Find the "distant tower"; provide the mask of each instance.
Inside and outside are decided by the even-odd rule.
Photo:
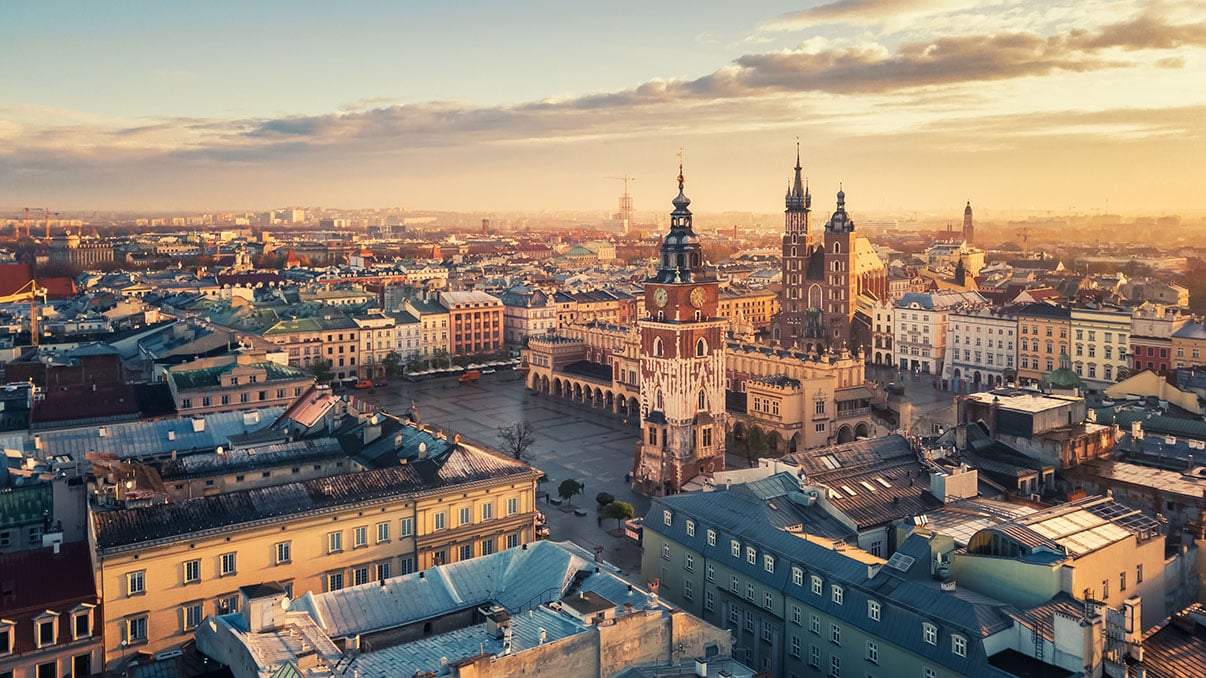
[[[969,201],[968,201],[964,211],[963,228],[963,239],[968,246],[972,246],[974,238],[974,230],[972,209]]]
[[[679,189],[671,216],[671,227],[662,242],[660,267],[655,276],[645,281],[645,318],[637,322],[640,339],[640,370],[641,435],[635,449],[633,489],[653,495],[676,493],[691,478],[724,470],[726,421],[724,332],[729,322],[718,315],[718,281],[705,270],[700,239],[693,231],[689,200],[683,192],[684,181],[680,164]]]
[[[781,266],[782,289],[779,312],[772,321],[772,337],[788,345],[798,342],[803,336],[808,307],[806,291],[808,263],[814,245],[812,235],[809,230],[811,195],[802,175],[799,144],[797,141],[797,159],[794,169],[794,179],[785,196],[785,212],[784,233],[782,237]]]

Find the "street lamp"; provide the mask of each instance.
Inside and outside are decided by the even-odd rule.
[[[123,639],[120,644],[122,649],[121,660],[121,668],[123,677],[128,675],[128,667],[126,664],[126,654],[129,643],[129,639]]]

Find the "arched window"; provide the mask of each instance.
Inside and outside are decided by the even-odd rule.
[[[653,345],[653,355],[656,357],[661,357],[663,354],[663,346],[662,341],[660,337],[655,337]]]
[[[697,408],[700,411],[706,411],[707,407],[707,404],[705,392],[701,390],[698,395],[698,399]]]
[[[696,349],[695,353],[697,357],[703,357],[706,353],[707,348],[705,340],[701,338],[696,341]]]
[[[793,246],[790,251],[791,256],[793,257],[797,256],[797,247]]]
[[[836,254],[840,254],[841,252],[841,247],[840,242],[834,242],[833,247],[833,253]]]
[[[662,392],[658,391],[656,394],[656,404],[655,409],[658,411],[664,411],[664,401]]]

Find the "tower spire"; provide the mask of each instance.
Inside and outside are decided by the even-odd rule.
[[[794,179],[788,191],[785,202],[787,211],[795,211],[795,212],[807,210],[810,206],[810,201],[802,174],[802,166],[800,157],[800,145],[798,137],[796,141],[797,151],[797,156],[794,168]]]

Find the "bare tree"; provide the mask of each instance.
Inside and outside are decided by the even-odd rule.
[[[523,460],[526,456],[526,451],[535,442],[534,428],[531,423],[525,421],[515,423],[509,426],[499,428],[498,433],[503,442],[503,450],[518,460]]]

